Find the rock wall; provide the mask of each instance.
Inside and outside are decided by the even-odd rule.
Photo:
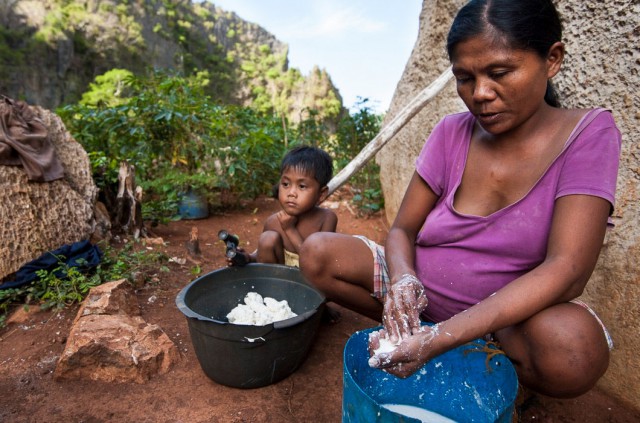
[[[35,106],[34,111],[49,129],[49,137],[64,168],[64,175],[62,179],[46,183],[30,182],[22,167],[12,166],[0,166],[0,280],[16,271],[24,264],[39,257],[42,253],[56,249],[63,245],[89,238],[93,231],[94,219],[93,211],[97,190],[92,178],[88,157],[82,146],[71,137],[58,116],[47,110]]]
[[[567,107],[590,107],[601,106],[610,108],[623,135],[623,145],[617,192],[617,203],[613,218],[616,226],[608,234],[596,269],[583,296],[600,315],[612,334],[615,344],[609,369],[597,386],[635,408],[640,408],[640,336],[640,270],[637,263],[640,258],[640,228],[637,224],[640,218],[640,132],[640,97],[636,88],[640,86],[640,3],[623,0],[604,2],[584,2],[580,0],[564,0],[556,3],[563,18],[567,54],[564,67],[555,80],[562,102]],[[413,163],[426,137],[440,118],[449,113],[466,110],[455,91],[454,83],[450,83],[444,92],[417,115],[378,155],[388,221],[393,221],[414,168]],[[464,1],[423,0],[419,35],[402,77],[397,86],[386,121],[390,121],[416,94],[436,78],[449,65],[445,49],[446,35],[453,16]]]

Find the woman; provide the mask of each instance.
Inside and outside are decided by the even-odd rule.
[[[621,139],[610,112],[602,110],[573,110],[560,108],[550,81],[560,70],[565,55],[559,16],[550,0],[473,0],[459,11],[448,34],[447,47],[459,95],[470,112],[445,117],[432,132],[417,160],[416,168],[383,249],[365,239],[336,234],[316,234],[304,243],[301,253],[301,270],[332,301],[383,322],[385,330],[370,340],[372,353],[379,344],[379,335],[400,343],[393,352],[374,355],[369,363],[401,378],[410,375],[435,356],[477,338],[492,335],[514,364],[521,384],[540,393],[557,397],[574,397],[591,389],[608,368],[610,339],[596,315],[582,303],[572,301],[582,293],[597,261],[613,205]],[[435,327],[420,326],[420,318],[436,323]]]

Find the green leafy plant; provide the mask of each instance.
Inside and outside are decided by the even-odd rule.
[[[335,137],[329,138],[326,147],[333,155],[336,166],[340,169],[347,165],[379,132],[381,127],[383,116],[374,113],[369,104],[369,100],[360,98],[354,107],[355,112],[343,117],[338,127]],[[380,211],[384,206],[384,199],[379,178],[380,168],[372,159],[361,170],[351,177],[349,182],[354,194],[352,201],[363,215],[371,214]]]
[[[26,286],[12,289],[0,290],[0,327],[4,326],[8,312],[11,306],[22,303],[26,305],[31,304],[36,304],[43,309],[60,310],[74,303],[82,301],[86,296],[91,288],[109,281],[125,279],[134,285],[147,282],[159,272],[169,271],[165,264],[168,260],[165,254],[159,252],[144,250],[136,250],[134,243],[129,242],[119,249],[106,245],[102,245],[103,255],[100,264],[91,272],[87,273],[81,272],[79,268],[70,266],[66,264],[63,257],[58,257],[57,266],[52,270],[40,270],[36,272],[38,279]]]
[[[95,82],[89,84],[89,90],[83,94],[80,104],[92,107],[96,107],[100,105],[113,106],[117,106],[125,103],[126,91],[129,84],[133,77],[133,73],[125,69],[112,69],[104,74],[96,77]]]
[[[135,165],[137,182],[146,190],[142,216],[158,221],[165,221],[175,215],[180,194],[192,190],[205,195],[211,204],[222,203],[228,199],[253,198],[269,191],[278,175],[278,166],[286,146],[282,120],[276,117],[261,114],[249,108],[214,105],[202,90],[209,76],[204,72],[188,77],[156,71],[145,77],[133,77],[116,79],[127,84],[118,92],[128,93],[129,97],[116,101],[117,105],[99,104],[92,106],[81,104],[63,107],[59,112],[68,128],[89,153],[95,180],[104,196],[116,191],[118,165],[123,160]]]
[[[190,272],[193,276],[197,276],[201,274],[202,272],[202,270],[200,266],[198,265],[191,267]]]
[[[384,200],[381,189],[377,188],[367,188],[362,193],[358,192],[353,196],[352,201],[358,208],[364,215],[375,213],[379,211],[383,208],[384,204]]]
[[[130,242],[119,248],[115,248],[107,245],[103,247],[104,252],[102,260],[96,271],[96,273],[102,282],[124,279],[128,280],[131,284],[146,283],[158,272],[165,272],[170,270],[165,266],[169,259],[164,253],[142,249],[136,250],[134,242]]]
[[[60,256],[58,258],[58,266],[51,271],[43,270],[36,271],[38,278],[27,290],[28,296],[39,302],[42,309],[48,309],[52,308],[60,310],[69,305],[82,300],[91,288],[100,284],[100,279],[95,275],[89,276],[82,272],[76,267],[71,267],[64,262],[64,257]]]

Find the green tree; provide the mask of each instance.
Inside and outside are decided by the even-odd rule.
[[[127,89],[134,76],[131,71],[124,69],[112,69],[104,74],[96,77],[95,82],[89,83],[89,90],[83,94],[80,104],[90,107],[104,106],[109,107],[118,106],[126,103],[128,95]]]

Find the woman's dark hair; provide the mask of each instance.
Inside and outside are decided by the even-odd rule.
[[[562,35],[562,27],[559,15],[551,0],[471,0],[464,6],[460,10],[454,19],[447,38],[447,50],[450,60],[456,45],[473,37],[485,33],[489,34],[495,33],[496,37],[503,38],[512,48],[535,51],[541,58],[546,58],[550,48],[555,42],[561,41]],[[545,100],[550,106],[559,107],[559,101],[555,89],[548,80]]]
[[[281,164],[280,170],[281,174],[288,169],[293,168],[313,176],[317,180],[321,187],[325,187],[332,178],[333,170],[333,162],[331,156],[323,150],[319,148],[310,146],[300,146],[292,149],[286,154]]]

